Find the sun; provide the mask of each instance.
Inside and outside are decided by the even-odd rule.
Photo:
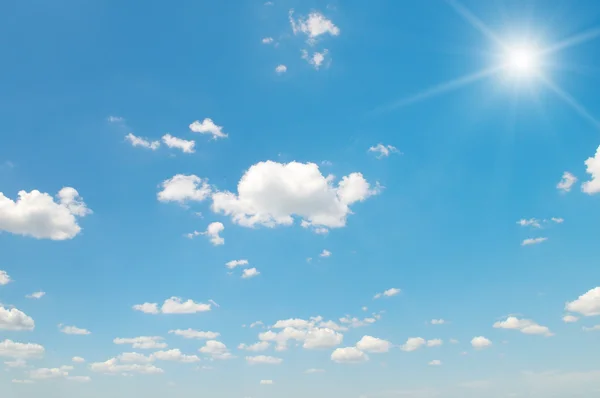
[[[511,75],[521,78],[526,77],[533,77],[539,73],[541,68],[539,52],[533,45],[517,45],[508,47],[505,54],[505,67]]]

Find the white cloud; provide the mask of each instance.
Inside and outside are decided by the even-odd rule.
[[[27,362],[25,360],[21,359],[17,359],[13,361],[5,361],[4,363],[7,367],[12,368],[23,368],[27,366]]]
[[[245,266],[249,264],[248,260],[244,259],[240,259],[242,260],[234,260],[230,261],[225,264],[228,269],[233,269],[239,266]]]
[[[264,44],[270,44],[274,42],[274,39],[271,37],[266,37],[261,40],[261,42]]]
[[[32,379],[50,379],[55,378],[66,377],[69,375],[69,371],[73,368],[69,366],[64,366],[60,368],[42,368],[31,370],[29,373],[29,377]]]
[[[75,326],[65,326],[59,325],[60,331],[65,334],[74,335],[88,335],[92,333],[88,329],[79,328]]]
[[[427,347],[434,347],[441,346],[443,343],[444,342],[440,339],[432,339],[427,341]]]
[[[158,141],[149,141],[148,139],[141,137],[135,136],[134,134],[130,133],[125,136],[126,140],[130,142],[132,146],[137,147],[141,147],[149,149],[154,150],[158,149],[160,146],[160,142]]]
[[[428,365],[433,366],[441,366],[442,364],[443,363],[439,360],[432,360],[432,361],[428,363]]]
[[[6,285],[12,281],[10,277],[6,271],[0,270],[0,286]]]
[[[588,327],[583,327],[582,330],[587,332],[596,331],[600,331],[600,325],[594,325],[596,326]]]
[[[220,333],[216,332],[208,331],[199,331],[189,328],[185,330],[178,329],[176,330],[171,330],[167,333],[177,335],[183,337],[187,339],[204,339],[213,340],[220,336]]]
[[[493,327],[496,328],[518,330],[525,334],[531,334],[549,336],[554,336],[547,326],[542,326],[531,320],[525,319],[519,319],[513,316],[509,316],[506,320],[494,323]]]
[[[39,299],[43,297],[46,293],[42,291],[39,291],[25,296],[26,298],[33,299]],[[1,276],[0,278],[1,280]]]
[[[260,356],[248,356],[245,358],[247,363],[251,365],[263,364],[276,365],[283,363],[283,359],[275,357],[262,355],[258,355]]]
[[[200,358],[195,355],[187,355],[183,354],[179,349],[173,349],[165,351],[158,351],[152,354],[152,359],[166,361],[188,363],[199,362]]]
[[[221,237],[220,234],[225,228],[221,222],[211,222],[208,226],[205,232],[199,233],[195,231],[193,234],[196,235],[204,235],[208,236],[211,243],[215,246],[224,245],[224,238]],[[189,233],[188,236],[189,238]]]
[[[245,350],[253,352],[259,352],[267,350],[270,346],[270,343],[266,341],[261,341],[251,345],[241,344],[238,347],[238,349],[243,350]]]
[[[117,358],[112,358],[104,362],[99,362],[90,364],[90,369],[94,372],[108,374],[139,373],[137,374],[159,374],[164,372],[163,369],[157,367],[151,364],[121,364]]]
[[[324,369],[314,368],[310,368],[304,371],[305,374],[324,373],[325,371]]]
[[[182,150],[182,152],[187,153],[195,153],[195,140],[186,140],[175,137],[169,134],[165,134],[162,138],[162,142],[170,148],[174,148]]]
[[[433,319],[429,322],[433,325],[441,325],[446,323],[447,322],[443,319]]]
[[[26,379],[22,380],[18,379],[12,379],[11,382],[15,384],[34,384],[34,381],[32,380]]]
[[[199,303],[189,299],[185,301],[181,298],[175,296],[165,300],[159,311],[158,303],[146,303],[135,305],[134,304],[133,309],[139,311],[150,314],[156,314],[160,313],[167,314],[192,314],[194,313],[211,311],[211,304]]]
[[[329,19],[319,12],[311,12],[306,18],[302,17],[295,19],[293,17],[294,10],[290,10],[289,14],[289,18],[294,34],[302,33],[308,36],[308,43],[313,44],[319,36],[326,34],[333,36],[338,36],[340,33],[340,29]]]
[[[578,317],[571,315],[566,315],[561,319],[566,323],[574,323],[578,321],[579,319]]]
[[[318,255],[321,257],[330,257],[332,253],[329,251],[325,249]]]
[[[260,383],[262,385],[271,385],[275,383],[271,380],[261,380]]]
[[[248,169],[238,183],[238,195],[227,191],[213,193],[212,211],[231,216],[234,222],[242,226],[251,227],[259,225],[270,227],[281,225],[293,225],[295,215],[315,226],[337,228],[345,226],[347,217],[351,212],[349,205],[364,200],[380,191],[377,186],[374,190],[360,173],[353,173],[342,178],[337,187],[333,186],[333,176],[323,177],[317,164],[292,162],[285,164],[269,161],[257,163]]]
[[[286,350],[288,341],[293,340],[303,343],[303,348],[308,349],[314,349],[332,347],[342,342],[343,336],[336,331],[347,329],[331,321],[323,321],[323,317],[311,317],[310,320],[306,320],[294,318],[277,321],[271,328],[283,330],[275,333],[271,330],[259,334],[259,340],[264,341],[272,342],[276,344],[276,350],[281,351]]]
[[[331,329],[325,328],[313,328],[308,331],[304,339],[303,348],[308,349],[316,349],[327,348],[335,346],[341,344],[343,340],[343,335]]]
[[[112,341],[117,345],[130,344],[133,348],[144,349],[161,349],[167,347],[167,344],[163,342],[164,338],[157,336],[140,336],[133,338],[116,338]]]
[[[67,379],[68,380],[83,383],[92,381],[90,380],[92,379],[88,376],[68,376]]]
[[[585,162],[586,168],[586,172],[591,175],[591,180],[584,182],[581,187],[582,191],[590,195],[600,193],[600,145],[596,151],[595,156],[588,158]]]
[[[561,224],[565,221],[564,220],[563,218],[552,217],[551,219],[554,223]]]
[[[578,313],[584,316],[595,316],[600,315],[600,287],[595,287],[579,297],[579,298],[571,302],[566,303],[565,309],[568,311]]]
[[[212,139],[225,138],[229,135],[223,132],[223,127],[215,124],[211,118],[205,118],[202,122],[198,121],[198,120],[189,125],[190,130],[197,133],[204,134],[208,134],[212,135]]]
[[[220,341],[214,340],[208,340],[203,347],[199,349],[200,352],[209,355],[214,359],[228,359],[233,358],[226,345]]]
[[[123,117],[113,116],[108,116],[107,120],[108,120],[109,123],[119,123],[124,122],[125,119]]]
[[[257,321],[255,322],[254,322],[250,324],[250,328],[253,328],[259,326],[264,326],[264,323],[261,321]]]
[[[72,358],[72,362],[77,363],[84,363],[85,361],[85,359],[81,357],[77,356],[76,356]]]
[[[471,341],[471,345],[476,349],[483,349],[488,347],[492,345],[492,342],[488,339],[482,336],[477,336],[479,337],[474,337]]]
[[[392,297],[397,295],[401,293],[401,290],[397,288],[391,288],[384,291],[385,292],[377,293],[374,297],[374,299],[378,299],[382,297]]]
[[[540,221],[534,218],[530,218],[532,219],[522,219],[517,222],[517,224],[524,227],[529,226],[537,228],[541,228],[541,226]]]
[[[81,230],[76,217],[83,217],[92,213],[74,188],[66,187],[59,191],[56,202],[49,194],[34,190],[28,193],[24,191],[19,191],[17,200],[13,201],[5,196],[0,192],[0,230],[19,235],[29,236],[40,239],[65,240],[74,238]]]
[[[570,192],[572,187],[577,181],[579,179],[569,172],[565,171],[563,174],[562,178],[558,184],[557,184],[556,188],[564,192]]]
[[[315,51],[312,55],[308,55],[310,54],[305,50],[301,50],[301,58],[305,60],[317,70],[322,66],[324,61],[328,54],[329,53],[327,49],[325,49],[321,52]]]
[[[412,337],[407,339],[406,343],[401,346],[401,350],[408,352],[416,351],[417,350],[428,343],[427,342],[426,340],[420,337]]]
[[[283,74],[283,73],[287,72],[287,66],[282,64],[281,64],[277,66],[276,65],[275,72],[279,74]]]
[[[336,348],[331,355],[331,360],[337,363],[358,363],[368,361],[369,357],[362,351],[355,347],[347,347],[343,348]]]
[[[35,322],[32,318],[21,311],[15,308],[8,309],[4,307],[0,304],[0,330],[17,331],[29,331],[33,330],[35,326]]]
[[[373,353],[383,353],[388,352],[392,345],[390,342],[385,340],[366,335],[361,338],[361,340],[356,344],[356,348],[364,352]]]
[[[350,317],[348,316],[340,318],[339,320],[341,323],[346,324],[350,327],[355,328],[366,326],[374,323],[379,319],[379,315],[375,315],[378,317],[372,317],[361,319],[354,317]]]
[[[134,352],[126,352],[121,354],[116,357],[121,363],[134,363],[141,364],[150,363],[154,361],[153,357],[150,355],[146,356],[146,355]]]
[[[38,344],[30,343],[21,343],[6,339],[0,343],[0,357],[6,357],[16,359],[20,359],[35,358],[43,356],[45,351],[44,347]]]
[[[261,274],[260,273],[256,268],[250,268],[248,269],[244,269],[242,274],[242,278],[247,279],[255,277]]]
[[[188,201],[202,201],[207,198],[208,198],[211,193],[211,188],[206,180],[204,180],[195,175],[188,175],[178,174],[173,177],[162,182],[161,185],[162,189],[157,195],[158,200],[162,202],[177,202],[182,204]]]
[[[521,245],[524,246],[539,244],[544,242],[548,240],[548,238],[546,237],[539,237],[535,238],[528,238],[522,241]]]
[[[379,143],[375,146],[370,147],[368,151],[371,152],[378,153],[377,158],[381,158],[386,157],[393,153],[400,153],[398,149],[395,147],[391,145],[384,145],[381,143]]]

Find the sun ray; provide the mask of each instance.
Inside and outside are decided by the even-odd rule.
[[[475,15],[467,8],[456,0],[445,0],[458,13],[475,28],[502,47],[502,48],[506,48],[505,43],[486,25]]]
[[[594,39],[600,37],[600,28],[597,28],[575,35],[556,43],[540,52],[541,55],[545,55],[555,53],[573,46],[581,44]]]
[[[560,98],[566,103],[570,106],[581,116],[593,124],[596,128],[600,129],[600,122],[590,114],[584,106],[578,103],[576,99],[562,89],[548,78],[539,75],[540,82],[541,81],[549,88]]]
[[[385,111],[409,105],[462,87],[480,80],[499,72],[504,67],[495,67],[487,69],[468,75],[457,78],[430,88],[409,97],[400,100],[390,105],[379,110],[381,111]]]

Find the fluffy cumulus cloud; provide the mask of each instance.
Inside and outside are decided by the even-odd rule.
[[[343,340],[343,335],[337,331],[344,329],[332,321],[325,321],[320,317],[313,317],[309,320],[294,318],[284,320],[278,320],[272,327],[272,329],[279,329],[278,333],[272,330],[265,331],[258,335],[260,341],[275,343],[276,350],[281,351],[286,350],[290,341],[294,341],[298,343],[302,343],[302,347],[306,349],[318,349],[329,348],[340,344]]]
[[[260,273],[256,268],[249,268],[243,270],[242,277],[243,279],[247,279],[255,277],[261,274]]]
[[[131,143],[131,146],[144,148],[154,150],[158,149],[160,146],[160,142],[158,141],[151,141],[145,138],[136,136],[134,134],[130,133],[125,136],[126,140]]]
[[[211,135],[213,139],[225,138],[229,135],[223,132],[223,127],[215,124],[211,118],[206,118],[201,122],[197,120],[188,126],[192,132],[203,134],[207,134]]]
[[[565,171],[563,174],[561,179],[557,185],[556,188],[561,191],[566,192],[570,192],[573,186],[577,181],[579,179],[569,172]]]
[[[471,344],[473,348],[478,349],[483,349],[491,346],[492,342],[488,339],[482,336],[477,336],[479,337],[475,337],[471,340]]]
[[[33,237],[39,239],[65,240],[74,238],[82,230],[78,223],[78,218],[92,213],[74,188],[66,187],[60,190],[55,199],[51,195],[34,190],[30,192],[22,191],[18,192],[18,198],[14,201],[0,192],[0,230],[14,234]]]
[[[548,240],[548,238],[546,237],[539,237],[535,238],[528,238],[523,240],[521,244],[523,246],[527,246],[540,244]]]
[[[59,368],[42,368],[31,370],[29,373],[29,377],[32,379],[36,379],[41,380],[45,379],[62,378],[69,376],[69,371],[74,368],[71,366],[63,366]]]
[[[165,351],[158,351],[152,354],[151,357],[154,360],[168,361],[175,362],[190,363],[199,362],[200,358],[195,355],[186,355],[182,353],[179,349],[173,349]]]
[[[340,29],[329,19],[319,12],[312,12],[306,17],[300,17],[296,19],[294,17],[294,10],[292,9],[289,13],[289,20],[294,34],[305,34],[308,38],[308,42],[313,45],[318,37],[328,34],[332,36],[338,36],[340,33]]]
[[[38,358],[43,356],[45,352],[44,347],[38,344],[32,343],[20,343],[7,339],[0,342],[0,357],[4,357],[16,359],[21,359]]]
[[[163,369],[157,367],[149,363],[142,364],[136,363],[124,363],[117,358],[112,358],[104,362],[90,363],[90,370],[97,373],[112,374],[131,374],[135,373],[140,374],[157,374],[164,373]]]
[[[34,320],[23,312],[15,308],[8,309],[0,305],[0,330],[17,331],[30,331],[34,329],[35,325]]]
[[[243,344],[243,343],[238,346],[238,349],[243,350],[254,352],[259,352],[267,350],[270,346],[270,343],[266,341],[262,341],[249,345]]]
[[[392,297],[397,295],[401,293],[401,290],[397,288],[391,288],[379,293],[377,293],[374,297],[374,299],[378,299],[384,297]]]
[[[0,286],[6,285],[12,281],[12,280],[6,271],[0,270]]]
[[[363,201],[379,192],[379,187],[372,188],[361,173],[353,173],[342,178],[336,187],[333,183],[334,177],[322,175],[317,164],[293,162],[285,164],[272,161],[256,163],[248,169],[239,181],[236,194],[228,191],[216,192],[212,195],[212,211],[231,216],[235,223],[248,227],[262,226],[273,227],[280,225],[292,225],[296,216],[313,226],[320,227],[337,228],[345,226],[347,217],[351,212],[350,205]]]
[[[576,316],[570,315],[566,315],[561,319],[566,323],[574,323],[578,321],[580,319]]]
[[[381,143],[377,144],[377,145],[370,147],[368,151],[371,152],[376,153],[378,158],[388,157],[390,154],[395,153],[399,153],[399,150],[395,147],[391,145],[385,145]]]
[[[364,352],[359,349],[355,347],[347,347],[343,348],[336,348],[331,355],[331,360],[337,363],[359,363],[364,362],[369,360],[369,358]]]
[[[278,365],[282,363],[283,359],[276,357],[261,355],[257,355],[259,356],[248,356],[245,358],[247,363],[251,365],[267,364],[268,365]]]
[[[81,357],[77,356],[76,356],[72,358],[72,362],[77,363],[84,363],[85,361],[85,359]]]
[[[276,66],[275,71],[278,74],[285,74],[283,73],[287,72],[287,66],[283,64],[280,64]]]
[[[525,334],[530,334],[548,336],[554,336],[547,326],[542,326],[531,320],[525,319],[520,319],[513,316],[508,316],[505,320],[496,322],[493,326],[494,328],[507,329],[517,330]]]
[[[425,345],[427,344],[426,340],[420,337],[412,337],[407,339],[406,343],[404,344],[400,347],[403,351],[410,352],[415,351]]]
[[[241,260],[232,260],[228,262],[225,264],[228,269],[233,269],[237,267],[244,266],[248,265],[249,264],[248,260],[244,259],[239,259]]]
[[[116,338],[113,340],[114,344],[121,345],[130,345],[134,348],[141,349],[161,349],[167,347],[167,344],[163,342],[164,338],[157,336],[138,336],[140,337],[128,338]]]
[[[322,257],[326,258],[331,256],[333,254],[328,250],[324,249],[319,255],[321,257]]]
[[[225,344],[219,341],[215,340],[208,340],[203,347],[202,346],[199,350],[201,353],[209,355],[212,358],[221,360],[234,358]]]
[[[270,385],[274,384],[273,380],[261,380],[260,383],[262,385]]]
[[[207,198],[208,198],[211,193],[211,188],[206,180],[204,180],[195,175],[188,175],[178,174],[166,180],[161,183],[162,190],[158,192],[157,197],[160,202],[177,202],[181,204],[191,201],[202,201]]]
[[[44,295],[45,297],[46,293],[42,291],[37,291],[39,292],[36,292],[26,295],[26,298],[33,299],[41,299]]]
[[[216,332],[208,331],[199,331],[189,328],[185,330],[178,329],[176,330],[170,330],[168,334],[174,334],[188,339],[213,340],[220,336],[220,333]]]
[[[162,142],[170,148],[178,149],[185,153],[195,153],[195,141],[191,140],[186,140],[173,136],[169,134],[165,134],[162,138]]]
[[[92,333],[88,330],[83,328],[81,328],[74,326],[67,326],[59,325],[60,331],[65,334],[76,335],[88,335]]]
[[[305,60],[317,70],[320,69],[329,53],[328,49],[324,49],[324,50],[320,52],[316,51],[311,54],[306,50],[301,50],[301,58]]]
[[[584,316],[596,316],[600,315],[600,287],[595,287],[582,295],[575,300],[566,304],[565,309],[568,311],[578,313]]]
[[[392,345],[390,342],[385,340],[366,335],[361,338],[361,340],[356,344],[356,348],[364,352],[373,353],[383,353],[388,352]]]
[[[517,222],[518,225],[525,227],[529,226],[537,228],[541,228],[541,224],[539,220],[534,218],[530,218],[532,219],[522,219],[518,221]]]
[[[179,297],[172,297],[165,300],[160,309],[157,303],[149,303],[137,304],[132,307],[134,310],[150,314],[190,314],[211,311],[211,304],[201,303],[196,302],[190,299],[186,300]]]
[[[600,145],[596,151],[595,156],[588,158],[585,162],[586,168],[586,172],[590,175],[591,179],[585,182],[581,185],[582,191],[590,195],[600,193]]]

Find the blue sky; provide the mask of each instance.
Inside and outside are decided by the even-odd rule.
[[[592,0],[461,2],[429,0],[408,2],[262,1],[176,3],[59,0],[1,4],[0,129],[0,361],[3,398],[148,397],[404,397],[589,397],[599,392],[600,274],[597,261],[600,208],[600,109],[597,88],[600,81],[600,7]]]

